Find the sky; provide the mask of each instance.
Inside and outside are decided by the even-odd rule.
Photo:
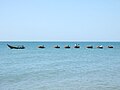
[[[0,41],[120,41],[120,0],[0,0]]]

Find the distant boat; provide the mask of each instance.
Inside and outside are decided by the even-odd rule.
[[[26,48],[22,45],[23,46],[12,46],[8,44],[6,45],[11,49],[24,49]]]
[[[99,46],[96,47],[102,49],[103,49],[103,46],[101,45]]]
[[[86,48],[93,48],[93,46],[89,45],[91,46],[86,46]]]
[[[79,44],[75,44],[74,48],[80,48]]]
[[[45,46],[44,45],[40,45],[40,46],[37,47],[39,48],[45,48]]]
[[[71,48],[69,47],[71,46],[68,45],[64,46],[64,48]]]
[[[113,48],[113,46],[108,46],[108,48]]]
[[[55,46],[53,47],[55,48],[59,48],[61,47],[57,45]]]

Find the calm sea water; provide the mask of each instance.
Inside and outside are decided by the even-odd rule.
[[[118,42],[0,42],[0,90],[120,90],[120,43]],[[27,49],[21,50],[13,50],[9,49],[6,45],[8,43],[12,45],[25,45]],[[67,44],[67,45],[74,46],[75,43],[79,43],[81,47],[80,49],[73,49],[75,48],[68,49],[64,49],[63,46]],[[43,45],[43,44],[47,47],[44,49],[38,49],[37,46],[39,45]],[[98,45],[103,45],[105,49],[96,49],[95,46],[97,46]],[[87,45],[93,45],[94,47],[93,49],[86,49],[85,46]],[[57,45],[57,44],[61,46],[61,47],[62,48],[58,49],[53,48],[53,45]],[[113,49],[109,49],[105,47],[109,45],[113,45],[114,47]]]

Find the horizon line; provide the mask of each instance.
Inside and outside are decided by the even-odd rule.
[[[0,40],[0,42],[120,42],[120,40]]]

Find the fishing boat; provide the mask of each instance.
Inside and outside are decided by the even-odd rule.
[[[75,44],[74,48],[80,48],[79,44]]]
[[[69,45],[65,45],[64,48],[70,48],[70,46]]]
[[[22,45],[23,46],[12,46],[8,44],[6,45],[11,49],[24,49],[26,48]]]
[[[113,48],[113,46],[108,46],[108,48]]]
[[[89,45],[90,46],[86,46],[86,48],[93,48],[93,46]]]
[[[103,46],[101,45],[99,46],[96,47],[102,49],[103,49]]]
[[[55,46],[53,47],[55,48],[59,48],[61,47],[57,45]]]
[[[40,45],[40,46],[37,47],[39,48],[45,48],[45,46],[44,45]]]

